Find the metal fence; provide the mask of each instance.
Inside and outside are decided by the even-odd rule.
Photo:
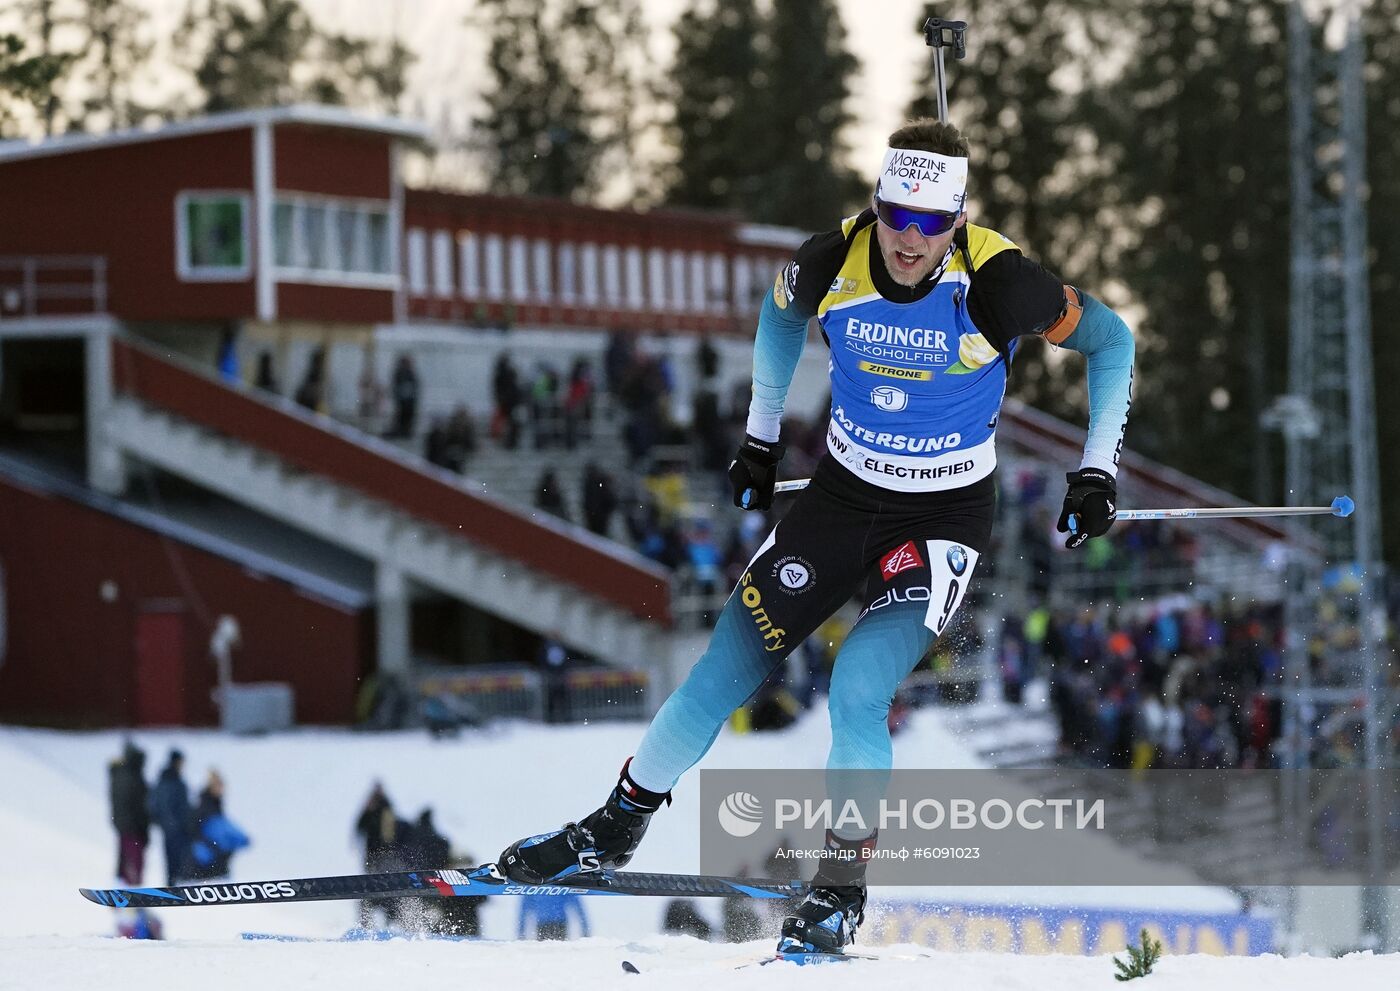
[[[12,318],[106,313],[108,302],[107,259],[102,256],[0,256],[0,319]]]
[[[428,669],[417,674],[416,685],[424,721],[432,728],[483,724],[499,717],[558,722],[586,722],[615,719],[642,719],[648,714],[646,693],[650,682],[646,672],[608,668],[565,669],[557,672],[514,667],[467,670]]]

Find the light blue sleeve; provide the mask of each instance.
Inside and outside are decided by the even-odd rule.
[[[781,420],[787,393],[806,340],[808,317],[801,314],[792,302],[786,309],[779,309],[770,291],[766,295],[760,312],[754,348],[752,394],[746,430],[749,434],[762,440],[776,442],[779,437]]]
[[[1131,399],[1135,350],[1132,333],[1122,319],[1106,305],[1082,290],[1083,312],[1075,331],[1064,341],[1063,346],[1084,354],[1087,360],[1087,379],[1090,406],[1088,434],[1081,468],[1097,468],[1116,476]]]

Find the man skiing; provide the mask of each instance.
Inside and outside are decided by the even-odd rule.
[[[728,717],[796,647],[864,584],[867,605],[835,660],[829,696],[832,735],[827,786],[847,771],[881,782],[893,764],[886,715],[897,688],[950,623],[989,540],[994,507],[995,428],[1018,338],[1032,334],[1087,356],[1090,427],[1082,463],[1071,473],[1058,526],[1070,548],[1107,531],[1116,516],[1115,478],[1130,399],[1134,343],[1124,322],[1094,297],[1057,279],[997,232],[966,223],[967,143],[953,125],[923,118],[892,133],[870,208],[802,244],[765,299],[759,317],[746,437],[729,469],[736,507],[769,510],[781,459],[780,420],[810,318],[817,317],[829,347],[832,406],[825,454],[811,481],[754,555],[718,619],[708,647],[677,691],[663,704],[605,804],[575,824],[511,844],[498,866],[512,880],[536,884],[626,865],[677,780],[706,753]],[[779,950],[840,952],[853,939],[865,906],[865,874],[876,836],[831,832],[807,899],[783,922]]]

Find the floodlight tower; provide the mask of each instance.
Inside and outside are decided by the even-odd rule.
[[[1350,644],[1323,643],[1318,616],[1324,578],[1315,565],[1295,565],[1289,580],[1284,734],[1294,767],[1308,767],[1317,717],[1328,708],[1359,704],[1364,715],[1364,759],[1367,769],[1389,765],[1383,724],[1391,712],[1380,664],[1384,630],[1380,543],[1379,492],[1367,250],[1364,55],[1360,0],[1293,0],[1288,11],[1292,217],[1291,226],[1289,393],[1273,409],[1273,420],[1284,432],[1289,504],[1306,504],[1347,492],[1360,508],[1346,525],[1334,520],[1309,527],[1326,560],[1328,597],[1361,633]],[[1369,889],[1363,900],[1363,930],[1377,945],[1386,943],[1378,890]],[[1383,816],[1371,814],[1369,840],[1372,870],[1380,866]],[[1321,651],[1316,675],[1309,649]]]

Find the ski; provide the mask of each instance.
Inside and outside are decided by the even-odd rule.
[[[562,882],[536,885],[520,884],[505,877],[493,863],[467,871],[449,870],[377,873],[328,877],[121,889],[79,889],[87,900],[109,907],[163,908],[199,905],[275,903],[405,897],[520,896],[527,895],[574,896],[744,897],[771,900],[803,897],[808,887],[805,882],[698,875],[616,871],[576,875]]]

